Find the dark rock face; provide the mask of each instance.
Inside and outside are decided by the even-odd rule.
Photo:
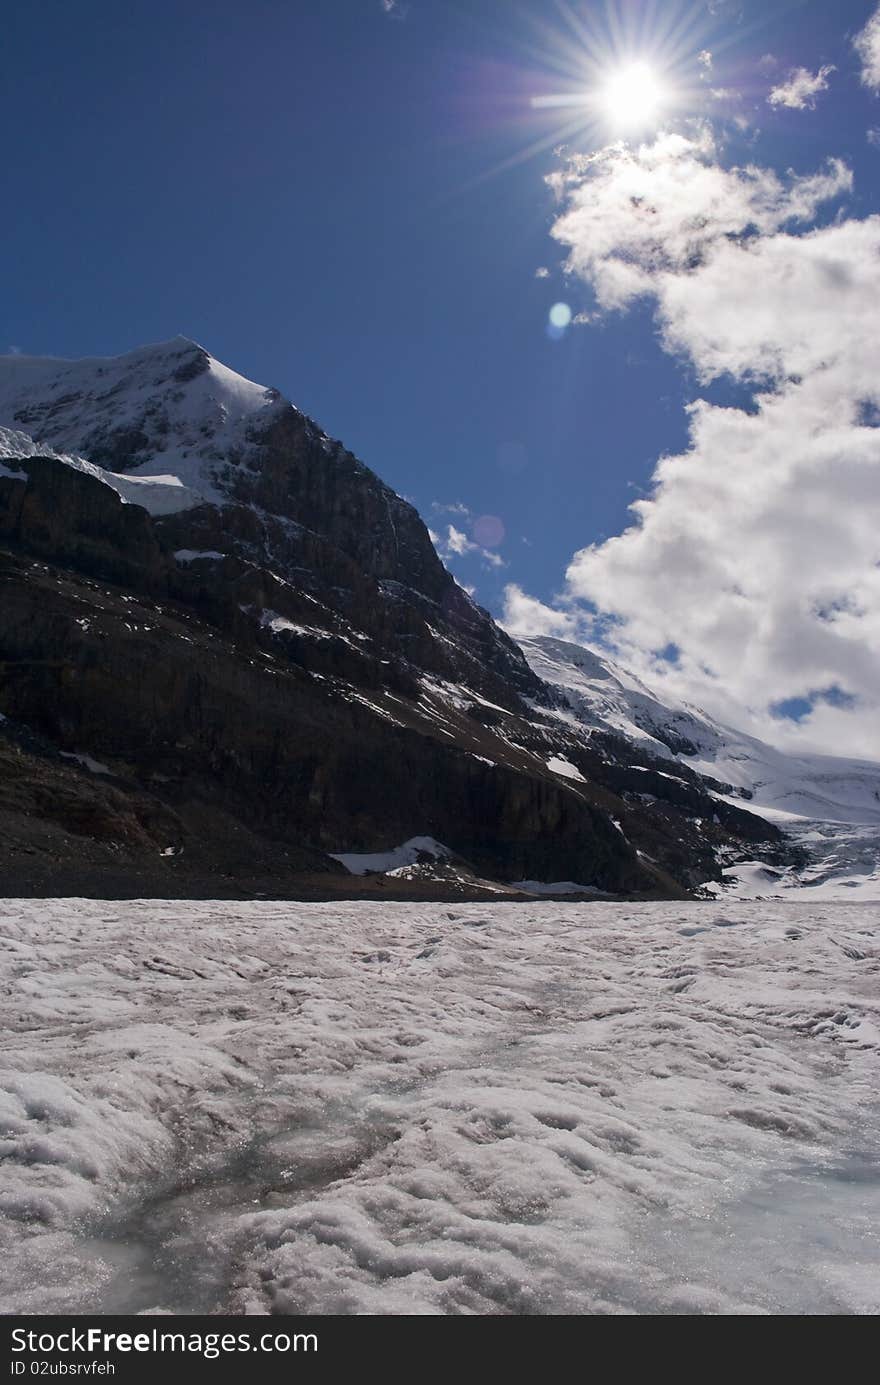
[[[259,571],[279,577],[311,601],[298,605],[311,624],[321,624],[331,613],[374,641],[380,649],[440,677],[465,681],[506,703],[518,694],[542,699],[544,689],[513,642],[476,606],[441,564],[419,514],[339,444],[328,442],[302,414],[288,406],[260,441],[259,452],[250,465],[238,464],[227,485],[239,504],[208,506],[159,519],[155,526],[169,548],[226,552]],[[277,582],[271,596],[278,598]]]
[[[113,581],[157,589],[163,585],[163,570],[167,564],[148,514],[140,507],[122,505],[117,495],[98,480],[74,470],[54,458],[25,459],[19,464],[27,485],[0,476],[0,538],[11,541],[33,555],[88,571],[93,571]]]
[[[759,818],[715,804],[695,774],[688,783],[632,769],[633,748],[588,739],[550,715],[551,695],[513,644],[445,571],[415,510],[298,411],[276,397],[258,429],[216,461],[222,502],[153,517],[93,476],[48,456],[14,462],[15,477],[0,476],[0,714],[0,888],[8,892],[124,894],[126,878],[139,893],[220,895],[257,889],[280,896],[338,885],[341,869],[327,852],[386,850],[415,835],[433,836],[493,880],[573,880],[612,892],[675,897],[720,874],[718,852],[779,835]],[[111,419],[83,438],[117,472],[161,422],[163,402],[152,399],[149,416],[116,430]],[[201,381],[209,358],[187,342],[163,369],[178,390]],[[551,756],[564,756],[582,778],[563,779],[547,766]]]
[[[322,851],[390,846],[415,834],[429,834],[455,848],[492,876],[513,879],[548,869],[554,879],[584,875],[607,889],[650,887],[635,859],[604,816],[552,779],[526,776],[511,766],[483,764],[462,748],[444,743],[413,702],[397,717],[399,694],[377,683],[364,706],[282,653],[267,656],[252,640],[236,640],[182,606],[170,606],[9,553],[0,568],[4,708],[7,716],[69,754],[99,753],[116,780],[146,797],[163,831],[152,846],[205,854],[192,826],[217,809],[264,841],[279,841],[290,852],[337,870]],[[76,832],[81,821],[112,823],[117,810],[109,803],[101,814],[65,812],[63,821]],[[123,845],[145,845],[147,838],[129,829],[129,814],[119,813],[115,838]],[[70,768],[92,795],[99,776]],[[46,814],[46,797],[34,802],[34,812]]]

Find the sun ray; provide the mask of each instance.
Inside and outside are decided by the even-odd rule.
[[[704,0],[645,0],[637,5],[626,0],[555,0],[544,8],[512,4],[518,23],[505,25],[504,44],[516,55],[508,69],[510,85],[506,91],[495,72],[482,95],[499,110],[506,108],[504,119],[522,126],[523,143],[462,184],[460,193],[558,147],[569,152],[587,152],[621,140],[650,138],[652,132],[673,127],[678,121],[715,115],[714,98],[697,55],[707,47],[718,53],[726,41]],[[533,115],[530,128],[523,127],[523,107]],[[634,81],[624,76],[632,68]],[[636,80],[640,69],[645,81]]]

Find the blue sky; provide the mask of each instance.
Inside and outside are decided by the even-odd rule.
[[[0,344],[34,354],[111,354],[182,332],[249,377],[277,386],[414,502],[441,538],[453,523],[461,550],[481,538],[494,560],[474,550],[449,556],[455,573],[497,614],[510,584],[570,621],[559,632],[582,631],[603,584],[565,583],[573,553],[621,533],[632,501],[648,491],[658,457],[688,449],[687,403],[697,397],[754,408],[748,369],[707,374],[692,346],[658,341],[658,299],[649,293],[603,307],[593,264],[567,275],[562,266],[573,245],[551,237],[561,206],[546,182],[573,154],[594,152],[622,134],[603,118],[582,118],[577,106],[536,106],[534,98],[594,91],[611,69],[636,56],[651,62],[676,95],[654,122],[623,137],[652,140],[661,126],[693,138],[699,122],[715,131],[714,168],[746,165],[808,177],[835,155],[852,170],[852,188],[815,206],[808,230],[842,215],[862,220],[880,209],[880,148],[867,134],[880,124],[880,100],[858,76],[864,63],[851,42],[877,9],[873,0],[606,4],[345,0],[88,3],[15,6],[4,20],[1,139],[12,214],[4,215]],[[750,711],[758,716],[773,706],[808,707],[828,688],[827,710],[841,716],[863,696],[827,656],[811,671],[779,667]],[[802,105],[767,101],[800,68],[816,73],[834,68]],[[560,300],[594,319],[549,337],[547,313]],[[659,635],[653,652],[643,634],[620,647],[649,661],[672,641]],[[621,607],[612,618],[626,627],[632,613]]]

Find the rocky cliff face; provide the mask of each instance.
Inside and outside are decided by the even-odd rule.
[[[180,339],[110,361],[63,362],[8,358],[0,364],[0,531],[0,817],[6,830],[0,858],[8,892],[128,893],[119,882],[137,881],[136,893],[224,893],[261,888],[276,894],[341,889],[342,870],[330,853],[386,849],[418,834],[436,838],[493,881],[574,881],[611,892],[681,894],[718,872],[720,857],[748,841],[774,841],[775,831],[752,816],[714,804],[697,775],[655,776],[651,806],[631,794],[632,750],[586,734],[557,716],[557,695],[531,670],[520,651],[445,571],[415,510],[281,396],[236,376],[193,343]],[[653,761],[641,753],[639,788]]]
[[[539,697],[541,686],[518,649],[470,599],[443,566],[415,509],[382,483],[376,475],[277,393],[238,377],[194,343],[182,338],[107,361],[59,362],[11,356],[0,364],[0,423],[31,433],[64,457],[66,467],[98,480],[127,504],[146,509],[166,550],[229,556],[275,580],[301,594],[316,628],[339,628],[342,621],[389,651],[442,676],[458,676],[464,659],[471,679],[504,699],[512,688]],[[47,546],[62,540],[63,512],[71,497],[53,503],[46,484],[40,490],[58,517]],[[92,528],[99,543],[108,523],[106,507]]]

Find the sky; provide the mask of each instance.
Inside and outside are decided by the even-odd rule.
[[[880,758],[880,369],[880,11],[875,0],[588,0],[333,0],[82,2],[40,0],[4,16],[0,129],[8,202],[0,227],[0,350],[65,356],[111,355],[182,332],[246,376],[277,387],[417,505],[456,577],[517,635],[548,633],[600,644],[670,697],[683,698],[781,745]]]

